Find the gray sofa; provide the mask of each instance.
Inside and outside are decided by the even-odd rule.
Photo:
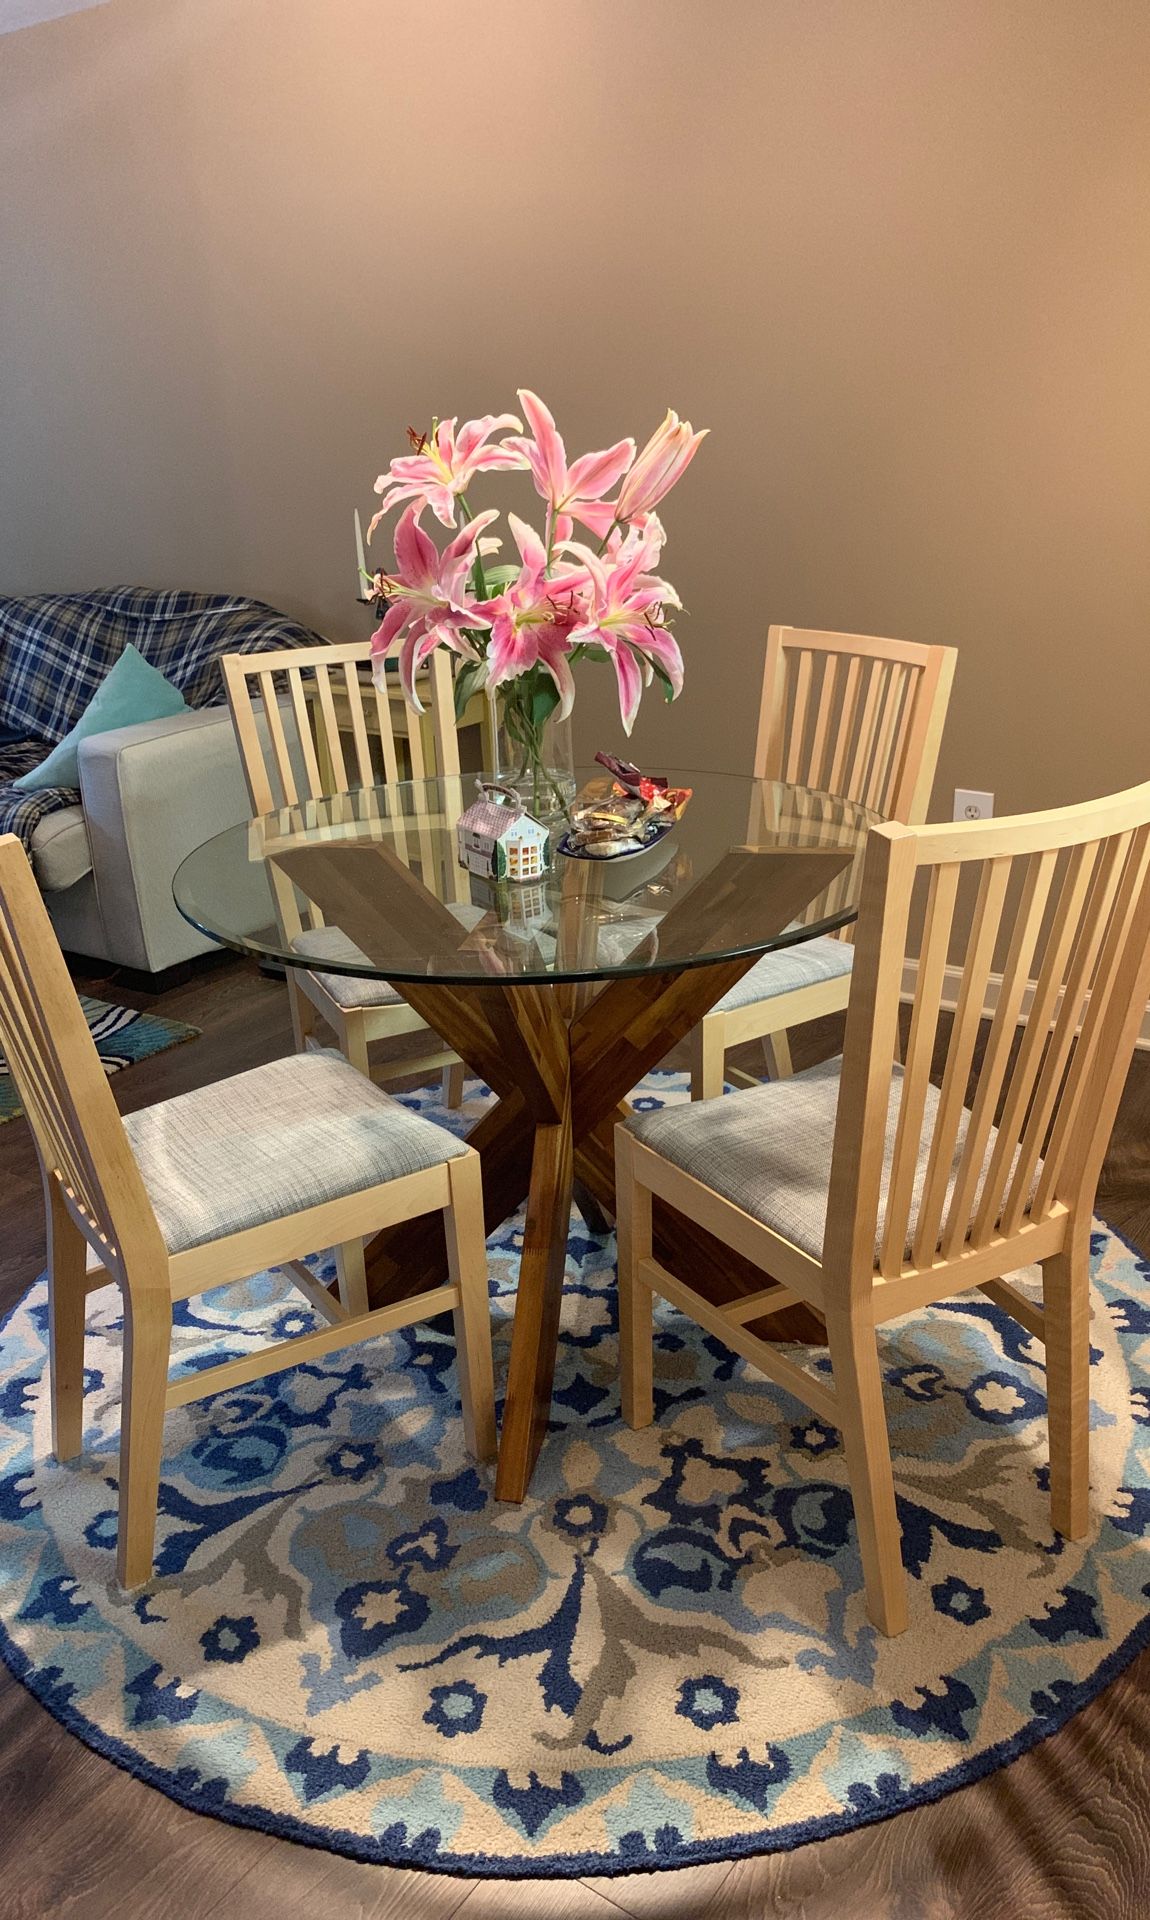
[[[31,859],[60,943],[68,951],[156,975],[214,947],[178,913],[171,894],[174,872],[186,854],[214,834],[249,817],[250,810],[228,708],[216,706],[93,736],[79,744],[81,804],[49,814],[34,828]]]
[[[219,659],[227,653],[316,645],[321,637],[270,606],[240,596],[175,589],[121,587],[0,599],[0,832],[16,832],[29,854],[62,946],[79,955],[156,976],[210,949],[214,944],[183,920],[172,900],[172,876],[185,855],[211,836],[249,816],[247,795],[222,686]],[[70,733],[129,642],[179,690],[189,709],[173,717],[89,736],[78,747],[78,786],[22,790],[11,783],[42,762],[49,748]]]

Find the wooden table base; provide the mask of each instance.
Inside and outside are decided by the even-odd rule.
[[[486,1226],[491,1234],[527,1199],[527,1215],[496,1481],[498,1499],[523,1499],[549,1420],[574,1177],[607,1216],[615,1216],[614,1126],[629,1114],[626,1096],[754,962],[742,960],[609,982],[570,1024],[562,1017],[559,992],[545,987],[404,987],[405,997],[501,1098],[467,1136],[483,1158]],[[694,1222],[657,1202],[655,1222],[658,1257],[711,1299],[722,1300],[763,1290],[764,1274]],[[366,1260],[371,1304],[395,1301],[439,1282],[446,1258],[441,1222],[434,1216],[386,1230],[368,1245]],[[757,1328],[778,1338],[819,1340],[823,1329],[805,1308],[790,1307]]]
[[[497,1498],[523,1499],[549,1420],[572,1194],[575,1181],[607,1215],[615,1214],[613,1127],[627,1115],[626,1095],[755,963],[768,943],[850,857],[835,851],[785,852],[735,848],[663,922],[669,951],[685,930],[671,918],[693,914],[697,949],[730,945],[729,922],[752,911],[763,943],[741,957],[576,985],[402,981],[403,997],[500,1097],[467,1135],[482,1160],[487,1231],[495,1232],[527,1198],[527,1214],[496,1482]],[[385,896],[366,881],[390,868],[379,848],[334,847],[283,856],[283,864],[363,951],[371,953]],[[382,1231],[365,1250],[370,1304],[379,1307],[440,1284],[447,1271],[442,1218],[434,1214]],[[710,1298],[722,1300],[763,1290],[764,1274],[691,1221],[661,1205],[655,1214],[658,1256]],[[805,1308],[791,1308],[771,1317],[778,1338],[818,1339],[821,1328]],[[409,874],[390,872],[392,886],[417,885]],[[369,874],[362,854],[377,856]]]

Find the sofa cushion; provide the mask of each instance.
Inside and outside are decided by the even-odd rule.
[[[45,816],[39,820],[32,834],[31,854],[34,873],[41,888],[46,891],[65,891],[92,870],[91,852],[83,808],[77,805]]]
[[[172,716],[187,709],[184,697],[156,668],[150,665],[133,645],[126,646],[70,731],[57,743],[41,763],[11,783],[20,791],[57,787],[75,787],[79,785],[78,752],[80,742],[89,736]]]

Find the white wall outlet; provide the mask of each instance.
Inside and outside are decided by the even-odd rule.
[[[953,817],[955,821],[986,819],[993,817],[994,809],[994,796],[992,792],[962,789],[954,789]]]

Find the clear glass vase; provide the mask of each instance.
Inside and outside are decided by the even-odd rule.
[[[536,669],[496,688],[492,696],[495,712],[495,765],[492,771],[494,779],[517,793],[525,810],[540,823],[560,832],[570,822],[570,807],[576,791],[570,718],[557,720],[553,684],[549,676]]]

